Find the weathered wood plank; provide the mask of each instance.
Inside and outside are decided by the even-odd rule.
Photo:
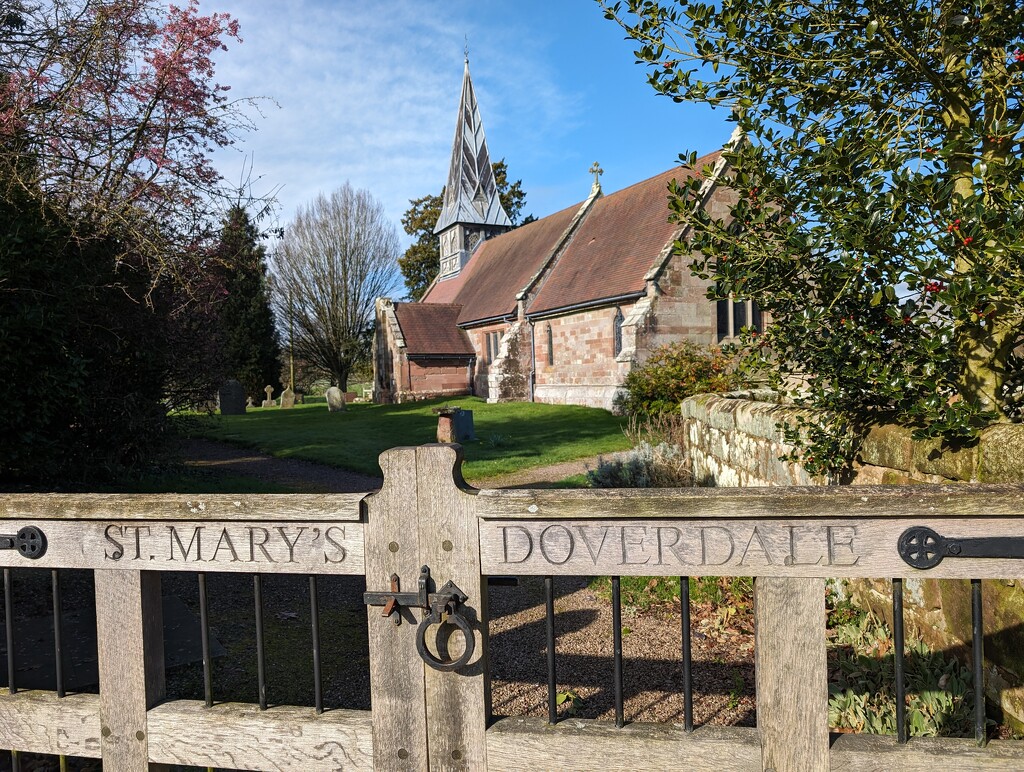
[[[373,750],[374,768],[393,770],[426,770],[428,765],[423,664],[416,654],[415,635],[421,614],[408,609],[401,609],[402,624],[397,626],[389,619],[383,618],[381,606],[367,606],[368,634],[372,704]],[[396,448],[381,454],[380,464],[386,476],[382,490],[366,499],[366,585],[368,591],[389,591],[392,574],[399,576],[401,591],[416,591],[420,570],[417,516],[416,448]]]
[[[725,575],[807,577],[890,577],[997,578],[1023,575],[1024,559],[996,559],[946,558],[932,569],[913,569],[897,554],[898,537],[911,526],[926,525],[946,537],[1017,536],[1024,532],[1024,517],[983,518],[927,517],[912,519],[878,518],[837,518],[834,511],[828,519],[803,518],[746,520],[713,517],[682,519],[480,520],[482,570],[486,574],[561,575]]]
[[[1024,514],[1024,485],[996,485],[963,484],[955,485],[726,488],[569,490],[480,490],[476,510],[481,518],[565,519],[582,518],[733,518],[832,517],[937,517],[967,515],[999,516]]]
[[[993,741],[983,748],[978,747],[973,739],[929,737],[911,738],[906,745],[899,745],[892,736],[841,734],[834,737],[831,752],[831,772],[936,772],[953,768],[958,772],[992,772],[996,770],[1017,772],[1024,768],[1024,741]]]
[[[676,725],[635,723],[618,730],[609,722],[569,719],[551,727],[541,718],[512,717],[499,720],[487,732],[488,761],[490,770],[535,770],[558,769],[617,771],[649,770],[656,772],[685,769],[697,772],[738,772],[761,769],[761,753],[757,730],[740,727],[699,727],[689,735]],[[980,749],[971,739],[913,738],[905,745],[898,745],[893,737],[843,734],[832,736],[831,772],[934,772],[955,766],[957,772],[1015,771],[1024,768],[1024,741],[995,741]]]
[[[55,692],[20,691],[12,696],[4,690],[0,695],[0,747],[34,753],[100,758],[100,696],[91,694],[73,694],[59,699]]]
[[[763,769],[778,772],[823,772],[829,768],[829,747],[824,580],[762,577],[755,582],[755,653],[757,709],[757,722],[761,741]]]
[[[360,503],[368,494],[355,493],[351,494],[261,494],[257,495],[195,494],[0,494],[0,519],[47,520],[178,520],[327,521],[358,521],[361,517]]]
[[[206,571],[281,573],[363,574],[363,525],[355,522],[292,521],[288,522],[258,521],[244,523],[233,521],[28,521],[4,522],[4,531],[14,533],[23,525],[38,524],[47,536],[47,553],[36,561],[29,561],[13,550],[0,551],[0,567],[127,569],[154,571]]]
[[[98,662],[100,689],[101,748],[104,765],[117,770],[148,770],[148,738],[146,720],[148,690],[155,688],[148,685],[146,670],[146,647],[155,643],[146,636],[153,633],[153,627],[145,623],[146,614],[157,613],[150,604],[152,593],[144,590],[142,571],[95,571]]]
[[[369,711],[332,710],[318,716],[312,708],[282,706],[260,711],[256,705],[231,703],[218,704],[208,709],[201,701],[176,701],[160,705],[148,712],[150,761],[191,766],[251,770],[283,770],[310,771],[346,769],[373,769],[372,719]]]
[[[486,629],[487,607],[486,584],[480,569],[478,523],[475,512],[475,496],[464,491],[460,473],[462,453],[458,445],[428,445],[417,448],[417,488],[419,531],[419,551],[421,562],[430,566],[432,579],[438,589],[450,579],[468,596],[464,609],[475,638],[474,654],[469,663],[457,672],[443,672],[427,667],[425,671],[429,762],[431,770],[452,769],[482,770],[487,768],[486,733],[489,682]],[[452,626],[453,636],[449,639],[451,659],[460,656],[465,650],[463,634]],[[438,627],[427,630],[426,642],[432,643]]]
[[[541,718],[503,718],[489,728],[486,736],[489,770],[595,770],[606,772],[634,772],[638,770],[666,772],[684,769],[696,772],[746,772],[761,769],[761,751],[756,729],[736,727],[702,727],[689,734],[676,725],[633,723],[617,730],[612,723],[587,720],[566,719],[551,727]]]

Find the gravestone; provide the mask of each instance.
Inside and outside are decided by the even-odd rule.
[[[246,411],[245,393],[243,387],[239,381],[232,379],[228,379],[220,388],[218,392],[218,404],[221,415],[243,415]]]
[[[252,397],[250,395],[247,399],[246,404],[246,408],[254,408],[256,407]]]
[[[274,389],[271,385],[267,385],[264,390],[266,394],[266,398],[263,402],[261,406],[265,408],[274,406],[273,393]]]
[[[462,409],[453,416],[454,424],[455,442],[476,441],[474,426],[473,410]]]
[[[281,408],[292,408],[295,404],[295,392],[289,387],[282,392],[280,404]]]
[[[344,395],[338,387],[332,386],[326,390],[325,395],[329,411],[332,412],[338,412],[345,411],[346,407]]]

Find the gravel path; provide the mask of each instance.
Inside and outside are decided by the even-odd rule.
[[[562,715],[614,720],[611,603],[589,586],[587,578],[560,578],[556,580],[556,610],[558,691],[567,697],[560,709]],[[547,684],[543,582],[537,577],[521,577],[519,587],[492,586],[489,591],[493,712],[497,715],[547,715]],[[681,722],[683,717],[680,616],[678,604],[641,611],[623,608],[625,720],[629,721]],[[709,605],[693,604],[694,711],[696,724],[753,724],[753,645],[752,622],[741,619],[722,625],[715,609]],[[277,458],[229,444],[191,439],[183,448],[187,464],[208,470],[255,476],[303,492],[357,492],[379,489],[380,479],[306,461]],[[470,481],[478,488],[545,487],[596,466],[597,457],[528,470],[517,474]],[[368,684],[348,675],[346,688],[337,694],[346,707],[369,707]],[[301,609],[306,600],[296,591],[295,607]]]
[[[180,453],[185,465],[203,470],[248,476],[275,483],[302,493],[342,493],[372,491],[380,488],[381,479],[325,465],[298,459],[283,459],[231,444],[199,439],[183,440]]]

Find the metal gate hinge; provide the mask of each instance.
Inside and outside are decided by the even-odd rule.
[[[16,550],[24,557],[34,560],[43,557],[47,550],[47,540],[43,531],[35,526],[24,526],[14,535],[0,535],[0,550]]]
[[[915,526],[904,531],[899,538],[897,548],[900,557],[910,566],[920,569],[929,569],[935,567],[945,558],[987,558],[1024,559],[1024,537],[977,537],[967,538],[945,537],[927,526]]]

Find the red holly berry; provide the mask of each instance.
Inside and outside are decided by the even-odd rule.
[[[964,238],[963,242],[965,246],[968,246],[973,242],[974,238],[969,236]]]
[[[1020,49],[1016,49],[1013,55],[1014,61],[1020,63],[1024,63],[1024,53]]]

